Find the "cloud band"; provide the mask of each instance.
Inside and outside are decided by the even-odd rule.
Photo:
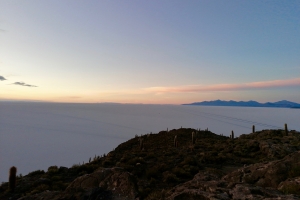
[[[0,76],[0,81],[1,81],[8,80],[6,79],[2,76]]]
[[[25,82],[16,82],[12,84],[17,85],[29,87],[37,87],[37,86],[24,83]]]
[[[192,93],[196,92],[217,91],[233,91],[242,90],[259,89],[276,88],[280,87],[295,86],[300,86],[300,78],[293,78],[295,79],[281,80],[274,80],[270,81],[254,82],[247,83],[233,84],[226,84],[204,85],[192,85],[188,86],[168,87],[155,87],[145,88],[146,91],[158,93]]]

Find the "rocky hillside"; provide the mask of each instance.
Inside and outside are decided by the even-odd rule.
[[[0,187],[0,200],[12,199],[29,200],[36,199],[53,200],[84,199],[88,200],[97,199],[123,199],[168,199],[172,200],[191,199],[300,199],[300,133],[296,131],[270,130],[265,130],[245,135],[232,139],[207,131],[201,131],[181,128],[177,130],[163,131],[157,134],[149,134],[138,136],[120,145],[106,155],[96,156],[88,163],[81,165],[75,165],[70,168],[53,166],[49,167],[47,172],[40,170],[34,171],[23,177],[18,177],[14,192],[10,191],[8,183],[3,183]]]

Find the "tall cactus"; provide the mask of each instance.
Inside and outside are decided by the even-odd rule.
[[[14,166],[10,168],[9,175],[9,187],[12,193],[13,192],[14,192],[16,185],[16,178],[17,168]]]
[[[174,147],[177,147],[178,145],[177,139],[177,135],[175,135],[174,140]]]
[[[140,149],[142,150],[144,146],[144,142],[142,136],[139,141],[140,143]]]
[[[252,133],[255,133],[255,126],[253,124],[252,129]]]
[[[288,128],[286,122],[285,125],[285,135],[288,136]]]
[[[196,133],[192,132],[192,144],[195,144],[195,134]]]
[[[231,135],[231,139],[234,139],[234,133],[232,129]]]

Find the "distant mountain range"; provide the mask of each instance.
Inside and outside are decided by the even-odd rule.
[[[268,107],[287,108],[300,108],[300,104],[293,102],[285,100],[277,101],[279,102],[273,102],[261,103],[254,101],[237,101],[229,100],[231,101],[213,100],[215,101],[210,101],[196,102],[188,104],[181,104],[183,105],[187,105],[206,106],[229,106],[248,107]]]

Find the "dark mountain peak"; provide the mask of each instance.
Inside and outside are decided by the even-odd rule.
[[[292,108],[296,108],[300,107],[300,104],[293,102],[285,100],[283,100],[276,102],[272,102],[260,103],[256,101],[252,100],[248,101],[236,101],[232,100],[226,101],[221,100],[217,99],[219,100],[209,101],[198,102],[187,104],[182,104],[185,105],[191,105],[210,106],[231,106],[250,107],[273,107]]]

